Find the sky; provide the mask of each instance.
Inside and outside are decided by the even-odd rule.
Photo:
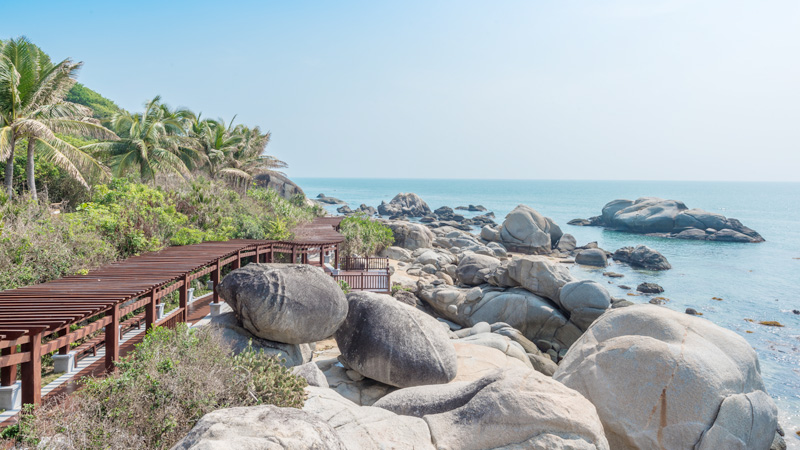
[[[258,126],[273,133],[268,152],[287,162],[289,177],[675,180],[800,181],[800,3],[795,0],[596,0],[550,1],[525,0],[283,1],[149,1],[130,2],[41,0],[35,1],[0,0],[0,38],[26,36],[57,60],[69,57],[85,63],[78,80],[133,112],[157,94],[172,107],[183,106],[212,117]]]

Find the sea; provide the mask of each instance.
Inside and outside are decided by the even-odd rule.
[[[755,348],[767,389],[779,408],[779,422],[785,430],[789,448],[800,448],[800,393],[800,316],[792,312],[800,309],[800,183],[739,182],[511,180],[296,178],[296,182],[311,199],[321,193],[341,199],[355,209],[362,203],[374,207],[402,192],[415,192],[433,209],[444,206],[482,205],[495,214],[498,223],[518,205],[524,204],[551,218],[582,245],[593,241],[610,252],[625,246],[646,245],[666,255],[673,268],[662,272],[636,270],[622,264],[613,264],[606,269],[623,274],[624,278],[610,279],[601,275],[604,270],[575,265],[571,269],[576,278],[594,280],[606,285],[612,295],[638,303],[647,303],[650,297],[629,295],[619,285],[635,286],[642,282],[654,282],[662,286],[669,301],[665,306],[678,312],[690,307],[702,313],[702,317],[739,334]],[[767,242],[755,244],[676,240],[566,224],[572,219],[599,215],[603,206],[613,199],[635,199],[640,197],[657,197],[682,201],[690,208],[698,208],[735,218],[762,235]],[[776,321],[785,326],[775,327],[759,325],[758,321]],[[481,213],[458,212],[468,217]],[[335,215],[336,206],[326,206]]]

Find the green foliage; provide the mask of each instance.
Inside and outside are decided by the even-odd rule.
[[[389,227],[362,214],[358,214],[343,219],[340,225],[340,232],[344,235],[346,239],[343,245],[343,249],[344,255],[353,256],[371,256],[376,254],[383,249],[391,245],[394,241],[394,236],[392,231]]]
[[[100,379],[84,378],[84,388],[57,404],[45,405],[23,419],[17,439],[29,445],[45,448],[107,449],[137,448],[156,449],[169,448],[187,433],[204,414],[220,408],[265,404],[299,408],[303,406],[306,381],[291,374],[278,360],[250,347],[238,355],[233,355],[216,330],[208,326],[196,331],[181,323],[176,329],[156,328],[150,331],[142,343],[137,345],[134,355],[118,363],[116,373]]]
[[[400,291],[407,291],[411,292],[412,290],[411,288],[405,287],[398,283],[394,283],[391,287],[391,294],[393,295]]]
[[[116,113],[120,112],[121,108],[112,101],[104,97],[95,91],[92,90],[80,83],[75,83],[66,95],[66,100],[70,102],[86,106],[92,109],[94,118],[101,119],[110,119]]]
[[[343,280],[339,280],[338,282],[340,289],[344,292],[342,293],[347,294],[351,292],[351,286],[347,282]]]

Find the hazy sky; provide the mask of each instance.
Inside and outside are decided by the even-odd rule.
[[[289,176],[465,178],[739,180],[800,181],[800,3],[795,0],[705,1],[618,0],[554,1],[233,1],[0,1],[0,37],[27,36],[56,59],[67,57],[86,62],[79,81],[133,111],[158,93],[172,106],[186,106],[207,115],[259,126],[272,132],[271,153],[290,163]]]

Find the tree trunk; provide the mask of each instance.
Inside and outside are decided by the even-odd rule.
[[[5,182],[6,194],[10,200],[13,196],[13,172],[14,154],[15,140],[12,132],[12,136],[10,140],[10,153],[6,161],[5,174]]]
[[[27,163],[26,170],[28,189],[32,195],[34,200],[38,199],[37,191],[35,182],[34,169],[34,160],[35,138],[30,136],[28,141],[27,156]]]

